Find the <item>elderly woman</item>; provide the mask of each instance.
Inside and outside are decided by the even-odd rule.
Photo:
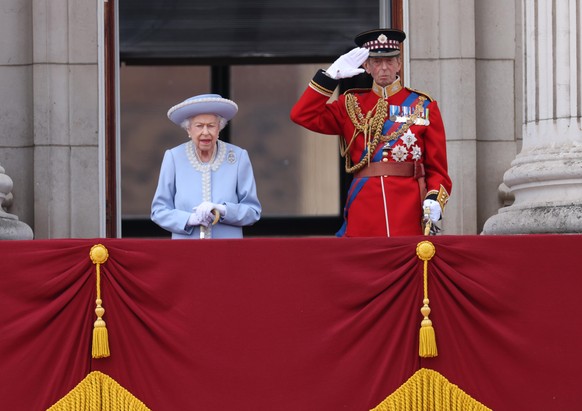
[[[173,107],[168,111],[168,116],[171,121],[180,126],[188,133],[189,141],[166,151],[162,162],[158,185],[152,202],[151,219],[162,228],[171,232],[174,239],[222,238],[243,238],[242,227],[254,224],[259,220],[261,213],[261,205],[256,194],[256,185],[250,160],[247,151],[237,146],[219,140],[219,133],[236,114],[239,108],[235,103],[216,94],[205,94],[192,97]]]

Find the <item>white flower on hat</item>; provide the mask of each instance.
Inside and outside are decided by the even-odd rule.
[[[386,43],[387,41],[388,40],[386,35],[385,34],[381,34],[378,38],[377,40],[381,43]]]

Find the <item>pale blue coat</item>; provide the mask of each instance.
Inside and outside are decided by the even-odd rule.
[[[201,163],[194,154],[194,144],[190,141],[166,151],[162,162],[158,184],[152,203],[151,212],[151,219],[162,228],[171,232],[174,239],[200,239],[200,226],[185,226],[194,207],[205,201],[226,205],[226,215],[206,233],[206,238],[243,238],[242,227],[254,224],[259,220],[262,209],[256,193],[256,185],[251,163],[247,151],[237,146],[217,140],[218,147],[215,159],[209,163]]]

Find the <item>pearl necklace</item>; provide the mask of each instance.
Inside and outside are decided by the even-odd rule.
[[[202,162],[198,156],[193,142],[189,141],[186,145],[186,153],[189,161],[195,170],[201,172],[202,186],[202,201],[211,201],[211,171],[216,171],[221,165],[223,163],[226,156],[226,144],[218,139],[217,144],[217,149],[215,149],[212,157],[209,162]],[[204,238],[211,238],[211,226],[208,227],[200,226],[200,230],[204,231]]]

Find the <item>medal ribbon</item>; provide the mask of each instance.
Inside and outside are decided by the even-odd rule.
[[[340,237],[344,235],[346,228],[346,224],[348,213],[352,203],[360,192],[368,180],[368,176],[357,180],[353,180],[348,191],[345,208],[344,209],[344,223],[340,229],[336,234],[336,236]],[[397,123],[391,120],[389,115],[383,125],[382,134],[385,135],[389,135],[398,130],[406,123]],[[417,105],[420,97],[417,93],[411,93],[400,106],[406,106],[411,107],[411,109]],[[374,155],[372,161],[377,162],[381,160],[382,156],[382,150],[378,149]],[[360,160],[364,159],[368,151],[367,147],[365,147],[361,155]],[[388,142],[390,148],[394,145],[399,138],[397,138]],[[424,105],[425,106],[430,102],[427,100]]]

